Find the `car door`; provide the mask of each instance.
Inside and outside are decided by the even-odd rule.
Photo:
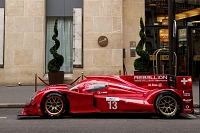
[[[125,93],[126,94],[121,94],[115,93],[117,89],[118,88],[111,86],[113,85],[109,86],[108,84],[106,84],[106,88],[99,90],[95,92],[94,93],[94,105],[100,110],[102,111],[100,112],[122,112],[123,106],[125,105],[122,105],[126,96],[129,96]]]
[[[100,89],[97,89],[97,90],[93,92],[94,98],[94,106],[100,110],[102,112],[111,112],[112,109],[116,109],[116,106],[114,107],[111,105],[115,103],[112,103],[112,99],[109,99],[109,93],[110,95],[108,84],[104,83],[101,83],[101,86],[105,86]],[[96,84],[97,86],[100,84]]]
[[[132,86],[129,86],[125,84],[117,84],[113,85],[110,85],[108,89],[109,94],[108,95],[106,98],[106,100],[108,104],[110,112],[136,112],[140,111],[144,103],[144,96],[143,92],[137,91],[137,90],[132,88]]]

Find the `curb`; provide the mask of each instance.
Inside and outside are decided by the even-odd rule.
[[[200,106],[199,104],[194,103],[194,108],[199,108]]]
[[[26,103],[0,103],[0,108],[24,108],[25,104]]]

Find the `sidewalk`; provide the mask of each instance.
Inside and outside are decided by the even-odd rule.
[[[200,106],[199,100],[200,102],[199,97],[200,96],[199,89],[199,81],[193,81],[193,96],[194,106],[195,108],[199,108]]]
[[[35,92],[35,86],[0,86],[0,108],[23,108],[25,104]],[[45,88],[45,86],[37,86],[37,90],[39,90]]]
[[[34,93],[35,91],[35,86],[0,86],[0,108],[23,108],[25,104],[30,98]],[[193,96],[194,106],[195,108],[199,107],[199,83],[198,81],[194,81],[193,84]],[[45,88],[45,86],[37,86],[37,90],[39,90]]]

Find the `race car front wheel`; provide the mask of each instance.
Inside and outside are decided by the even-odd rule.
[[[43,115],[46,117],[57,118],[62,117],[63,113],[64,114],[66,110],[66,103],[67,103],[66,99],[62,94],[56,93],[51,93],[44,97],[43,101],[42,99],[42,104],[41,106]]]
[[[171,118],[177,116],[179,113],[180,104],[179,99],[172,93],[168,92],[164,92],[160,94],[159,94],[155,102],[155,109],[158,114],[163,117],[167,118]]]

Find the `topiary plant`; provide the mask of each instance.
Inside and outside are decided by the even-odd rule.
[[[146,42],[145,28],[142,17],[140,19],[140,29],[141,27],[139,34],[141,39],[140,40],[136,48],[136,52],[140,57],[141,58],[137,58],[134,62],[134,64],[135,70],[142,71],[144,72],[149,71],[149,65],[150,59],[149,54],[148,52],[143,50],[143,47]]]
[[[64,61],[64,57],[61,55],[57,53],[57,50],[60,46],[60,41],[57,39],[58,35],[57,23],[57,19],[55,20],[54,29],[54,35],[52,36],[52,40],[54,40],[54,44],[55,43],[53,47],[50,48],[50,52],[53,56],[53,59],[49,61],[48,66],[49,73],[50,72],[57,72],[59,71],[61,66],[62,66]]]

